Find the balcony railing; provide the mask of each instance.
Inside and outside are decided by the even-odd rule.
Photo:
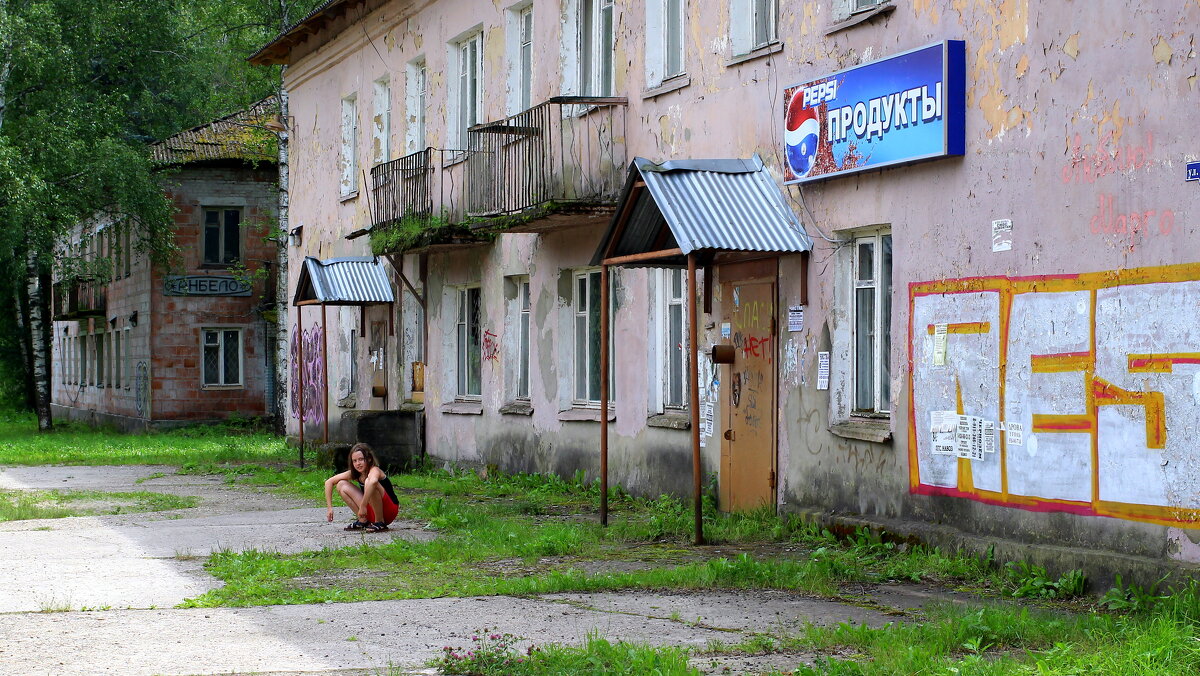
[[[475,126],[468,130],[466,215],[477,217],[509,214],[550,202],[602,202],[615,200],[621,187],[625,169],[625,99],[610,97],[555,97],[530,109],[504,119]]]
[[[377,165],[371,169],[373,225],[379,226],[397,222],[406,217],[428,218],[433,212],[433,200],[432,179],[434,168],[432,160],[434,149],[427,148],[389,162]]]
[[[79,279],[69,283],[58,282],[54,284],[54,320],[60,320],[84,318],[94,316],[104,316],[106,312],[107,286],[100,282],[88,279]]]

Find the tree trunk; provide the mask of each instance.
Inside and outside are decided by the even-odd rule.
[[[280,117],[285,129],[278,134],[278,169],[279,173],[278,218],[280,234],[277,247],[278,257],[276,279],[276,347],[275,432],[281,436],[286,436],[288,415],[290,410],[288,403],[290,370],[290,344],[288,327],[289,317],[289,267],[288,263],[289,243],[289,160],[288,95],[281,85],[278,94]]]
[[[35,400],[34,390],[33,367],[29,328],[29,316],[27,288],[24,284],[18,283],[13,286],[13,304],[15,323],[17,330],[17,342],[21,359],[24,402],[27,407],[33,409]]]
[[[44,284],[46,276],[41,270],[35,250],[26,253],[26,281],[28,285],[29,309],[30,313],[29,332],[31,339],[32,370],[34,385],[34,408],[38,418],[39,431],[43,432],[51,430],[53,426],[50,405],[51,390],[50,371],[51,360],[50,347],[50,327],[48,307]]]

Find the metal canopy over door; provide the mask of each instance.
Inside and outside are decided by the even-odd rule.
[[[720,502],[725,511],[744,511],[775,504],[776,438],[776,308],[775,274],[776,260],[721,267],[722,322],[730,325],[730,336],[726,340],[734,346],[734,361],[722,375],[722,407],[724,427],[721,449]]]

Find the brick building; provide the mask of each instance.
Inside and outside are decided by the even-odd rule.
[[[137,235],[110,219],[98,218],[78,226],[64,258],[78,260],[81,273],[71,281],[55,283],[53,348],[52,405],[55,417],[112,425],[129,430],[272,414],[274,367],[273,297],[276,244],[267,238],[275,222],[277,195],[275,138],[259,125],[274,111],[274,99],[268,99],[247,110],[180,133],[152,146],[155,161],[163,171],[163,186],[175,209],[174,230],[179,256],[169,269],[153,266],[137,245]]]

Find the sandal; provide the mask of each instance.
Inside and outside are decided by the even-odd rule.
[[[344,528],[345,531],[357,531],[361,530],[368,529],[370,525],[368,522],[360,521],[356,519],[356,520],[351,523]]]
[[[366,526],[366,530],[371,533],[383,532],[389,530],[388,524],[378,521],[373,523]]]

